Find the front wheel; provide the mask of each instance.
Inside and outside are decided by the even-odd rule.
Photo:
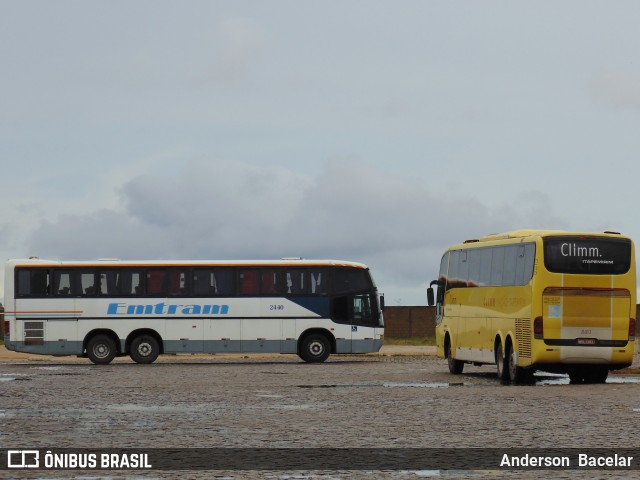
[[[330,343],[326,336],[319,334],[311,334],[304,338],[300,346],[299,356],[306,362],[311,363],[320,363],[325,361],[329,357],[331,346],[330,348]]]
[[[131,344],[130,353],[131,359],[137,363],[142,364],[149,364],[154,362],[157,358],[160,352],[158,341],[152,335],[144,334],[136,337]]]
[[[102,334],[98,334],[91,338],[87,344],[87,356],[94,364],[101,365],[109,364],[115,357],[117,353],[115,341],[110,336]]]
[[[450,373],[455,374],[462,374],[464,367],[464,362],[454,359],[452,355],[452,351],[450,341],[446,341],[446,357],[448,362],[448,366]]]

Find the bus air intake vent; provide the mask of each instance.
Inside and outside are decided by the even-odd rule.
[[[24,323],[24,341],[25,345],[44,345],[44,322],[40,321],[28,321]]]
[[[516,319],[516,332],[518,347],[519,356],[526,358],[531,358],[531,330],[530,319]]]

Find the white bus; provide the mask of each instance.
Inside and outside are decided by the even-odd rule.
[[[63,262],[30,259],[8,261],[5,268],[5,314],[4,339],[6,348],[14,351],[63,356],[72,355],[87,357],[95,364],[108,364],[117,356],[129,355],[136,363],[153,363],[160,353],[296,353],[307,362],[323,362],[331,353],[346,354],[378,352],[382,345],[384,328],[382,312],[384,300],[378,294],[368,268],[360,263],[327,260],[323,261],[288,259],[272,261],[127,261]]]

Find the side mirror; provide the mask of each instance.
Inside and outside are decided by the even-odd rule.
[[[431,306],[435,305],[435,298],[434,291],[433,287],[430,286],[427,290],[427,295],[428,305]]]
[[[385,308],[385,299],[384,295],[380,295],[380,310],[382,310],[382,312]]]
[[[430,283],[428,290],[427,288],[427,295],[428,305],[431,306],[435,305],[435,294],[433,286],[436,285],[440,285],[439,280],[435,280]]]

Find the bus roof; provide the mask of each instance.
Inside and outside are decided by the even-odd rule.
[[[467,244],[479,242],[488,242],[513,239],[521,239],[529,237],[543,237],[561,235],[596,236],[603,236],[629,238],[624,236],[623,236],[618,232],[611,231],[599,232],[578,232],[558,230],[525,229],[521,229],[508,232],[495,234],[490,234],[479,238],[464,241],[464,244]]]
[[[309,260],[298,258],[286,258],[278,260],[132,260],[102,259],[91,261],[59,261],[40,259],[35,256],[28,259],[12,259],[7,262],[7,266],[41,266],[64,267],[164,267],[172,266],[189,267],[223,267],[228,266],[247,267],[338,267],[369,268],[365,265],[357,262],[336,260]]]

